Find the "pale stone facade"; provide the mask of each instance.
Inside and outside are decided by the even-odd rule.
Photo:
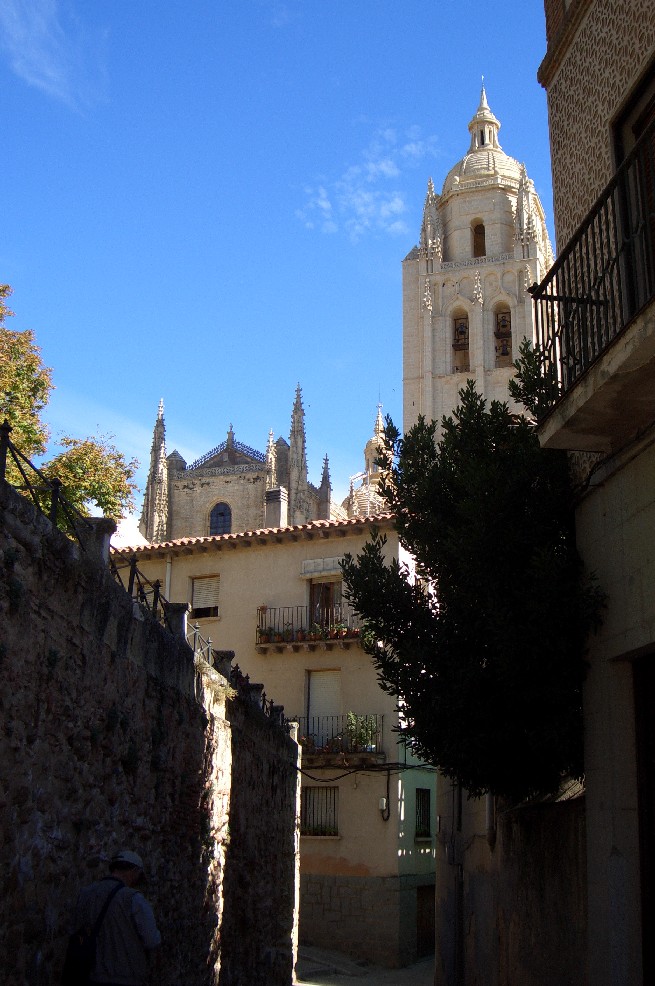
[[[318,520],[307,524],[203,538],[187,538],[121,551],[116,557],[129,557],[135,549],[140,570],[152,581],[159,578],[166,598],[191,605],[190,621],[220,649],[235,650],[241,669],[285,706],[285,714],[297,717],[303,751],[300,931],[301,942],[342,950],[360,959],[394,966],[407,964],[434,947],[434,849],[437,823],[434,771],[419,764],[394,733],[398,720],[395,699],[380,688],[371,658],[362,650],[357,620],[342,596],[340,560],[346,552],[359,553],[375,525],[387,535],[387,555],[398,557],[400,549],[390,514],[339,521]]]
[[[540,279],[553,261],[542,206],[524,167],[502,151],[497,137],[501,125],[491,111],[483,88],[479,107],[469,124],[470,144],[467,154],[448,172],[440,196],[429,179],[419,243],[403,261],[403,432],[415,424],[419,415],[439,423],[457,407],[459,391],[469,377],[475,380],[477,391],[488,400],[509,401],[507,387],[522,338],[533,339],[532,300],[526,289]]]
[[[248,531],[299,524],[318,519],[338,520],[356,516],[367,516],[385,509],[378,488],[381,476],[375,461],[385,428],[379,404],[372,436],[364,448],[364,470],[352,476],[348,495],[340,505],[333,501],[328,456],[324,458],[320,484],[316,486],[308,481],[305,422],[301,390],[298,386],[292,411],[289,441],[270,432],[265,453],[237,441],[231,424],[225,441],[191,464],[187,464],[177,450],[167,455],[163,400],[159,406],[153,434],[149,470],[139,528],[146,541],[153,543],[182,537]]]
[[[160,405],[154,430],[150,466],[139,530],[148,541],[155,542],[170,538],[259,529],[271,524],[302,523],[312,519],[327,519],[341,512],[332,502],[328,460],[326,455],[320,486],[316,487],[308,481],[304,413],[301,391],[298,385],[292,411],[289,443],[280,437],[275,442],[271,431],[265,453],[237,442],[231,424],[225,441],[191,464],[187,464],[177,450],[167,456],[162,401]]]

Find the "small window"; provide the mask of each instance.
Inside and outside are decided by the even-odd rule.
[[[483,223],[478,223],[473,228],[473,257],[484,257],[486,254],[486,242],[485,227]]]
[[[210,514],[210,520],[209,535],[219,535],[231,533],[231,510],[228,504],[220,502],[213,507]]]
[[[416,788],[416,815],[415,838],[427,838],[431,836],[430,799],[430,789]]]
[[[220,575],[192,578],[192,598],[191,603],[192,607],[191,614],[191,619],[210,618],[219,617],[219,595]]]
[[[338,787],[316,786],[301,787],[301,835],[322,836],[338,836]]]

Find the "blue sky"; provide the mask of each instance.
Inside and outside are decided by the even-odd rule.
[[[535,74],[545,51],[544,6],[538,1],[428,0],[284,0],[0,0],[0,78],[3,124],[3,195],[0,280],[14,286],[12,328],[33,329],[57,386],[46,414],[54,435],[112,433],[119,448],[141,460],[140,483],[145,479],[158,400],[164,398],[168,447],[191,461],[222,441],[231,422],[238,440],[264,450],[269,429],[287,438],[296,383],[304,390],[310,479],[318,483],[324,454],[329,455],[334,488],[345,496],[349,477],[363,467],[363,446],[372,433],[378,399],[398,423],[402,420],[401,261],[417,241],[428,176],[439,190],[447,171],[468,149],[467,125],[478,104],[482,74],[505,152],[525,162],[550,219],[552,214],[546,100]]]

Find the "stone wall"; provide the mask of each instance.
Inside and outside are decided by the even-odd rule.
[[[301,876],[301,901],[300,941],[321,947],[336,949],[350,955],[354,958],[389,967],[405,966],[417,959],[417,888],[428,886],[433,896],[435,877],[415,874],[390,877],[352,877],[341,875],[306,874]]]
[[[484,986],[544,986],[585,986],[587,909],[586,904],[586,852],[584,796],[567,801],[524,807],[499,814],[496,828],[485,834],[485,801],[467,803],[464,808],[464,823],[461,833],[453,832],[450,818],[445,817],[437,860],[437,947],[435,986],[447,986],[458,981]],[[471,817],[476,807],[480,808],[476,821]]]
[[[256,707],[235,694],[213,668],[195,666],[190,648],[141,612],[98,560],[86,556],[5,483],[0,489],[0,700],[0,870],[4,878],[0,900],[0,980],[4,986],[50,986],[59,980],[71,904],[80,886],[104,874],[104,859],[123,846],[143,854],[149,878],[146,894],[153,903],[163,938],[162,986],[249,986],[291,983],[294,957],[297,872],[297,745]],[[245,915],[261,915],[245,928]]]

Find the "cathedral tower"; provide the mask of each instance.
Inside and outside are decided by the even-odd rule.
[[[419,242],[403,262],[403,431],[407,431],[421,415],[438,422],[458,405],[458,393],[468,378],[474,378],[477,390],[488,400],[509,401],[507,387],[522,338],[533,339],[532,299],[525,289],[534,282],[539,282],[552,263],[552,253],[541,204],[524,166],[503,152],[498,139],[500,123],[490,109],[483,86],[478,109],[468,125],[470,140],[468,152],[447,174],[440,195],[429,178]]]

